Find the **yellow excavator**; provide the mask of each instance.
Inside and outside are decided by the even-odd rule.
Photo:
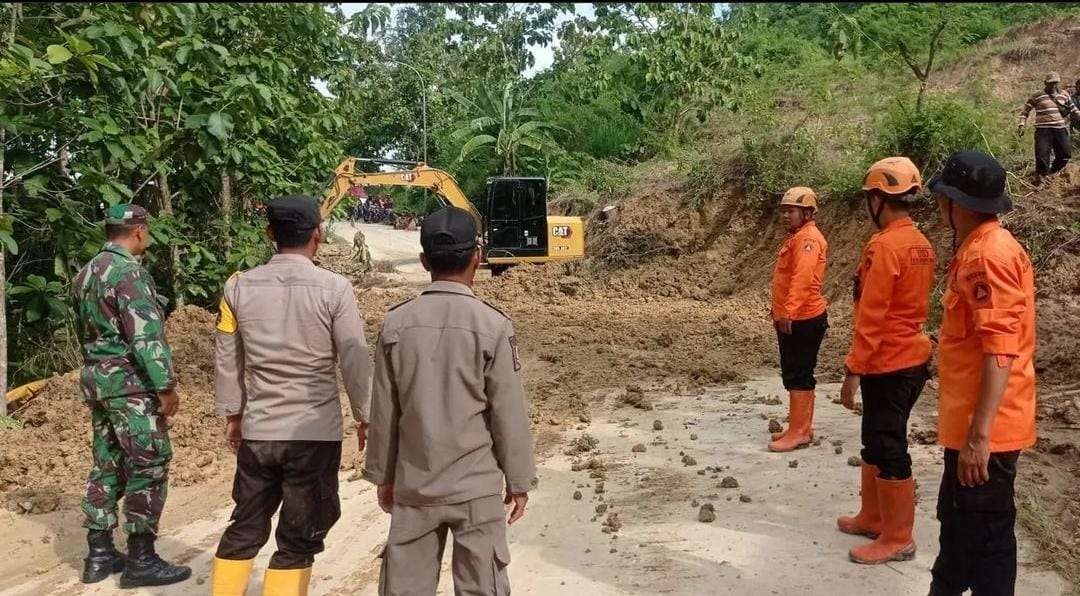
[[[470,202],[451,175],[420,162],[348,157],[335,168],[334,177],[324,196],[321,207],[322,216],[325,220],[337,205],[354,187],[395,186],[426,188],[437,196],[442,204],[455,206],[468,211],[477,222],[477,229],[481,231],[484,245],[484,261],[495,275],[513,265],[523,263],[541,263],[584,258],[584,224],[580,217],[552,216],[547,214],[547,180],[541,177],[495,177],[487,179],[487,200],[483,214]],[[365,172],[356,170],[359,162],[408,168],[393,171]]]

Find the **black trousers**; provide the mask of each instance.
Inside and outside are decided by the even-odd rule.
[[[968,589],[972,590],[972,596],[1010,596],[1014,594],[1017,569],[1017,545],[1014,528],[1016,517],[1014,498],[1014,484],[1018,451],[991,454],[989,462],[989,482],[975,487],[962,487],[957,480],[958,451],[946,449],[945,464],[939,497],[937,515],[941,525],[939,554],[932,569],[933,580],[931,594],[935,596],[958,596]]]
[[[1056,172],[1065,167],[1071,156],[1071,143],[1069,130],[1065,128],[1036,128],[1034,136],[1035,146],[1036,172],[1041,175]]]
[[[236,504],[230,522],[218,545],[216,557],[231,560],[253,559],[270,536],[271,518],[280,505],[280,514],[276,534],[277,548],[268,566],[273,569],[300,569],[310,567],[314,560],[314,555],[323,551],[325,536],[340,516],[340,505],[338,493],[338,473],[341,457],[341,443],[314,441],[244,441],[239,448],[232,496]]]
[[[879,467],[881,479],[902,480],[911,477],[911,459],[908,451],[907,426],[910,413],[917,401],[929,376],[928,364],[918,366],[890,373],[866,375],[861,376],[861,389],[863,400],[862,426],[861,431],[863,447],[861,454],[863,461]]]
[[[780,356],[781,371],[784,387],[788,390],[813,390],[816,386],[815,371],[820,347],[828,327],[827,312],[817,317],[793,322],[791,335],[777,332]]]

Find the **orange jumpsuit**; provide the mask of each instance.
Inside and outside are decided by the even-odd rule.
[[[1034,365],[1035,335],[1034,274],[1028,255],[1008,231],[993,220],[978,226],[965,240],[951,263],[948,274],[948,288],[943,298],[944,314],[940,335],[939,443],[947,448],[961,450],[966,444],[970,425],[981,390],[982,366],[986,355],[1014,356],[1007,386],[992,427],[989,444],[991,452],[1008,452],[1033,446],[1036,440],[1035,421],[1035,401],[1036,389]]]

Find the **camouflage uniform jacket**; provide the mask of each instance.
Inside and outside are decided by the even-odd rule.
[[[176,384],[171,351],[165,338],[164,317],[151,276],[127,250],[113,243],[106,243],[102,250],[80,271],[74,282],[84,362],[80,377],[84,399],[91,401],[147,393],[163,392]]]

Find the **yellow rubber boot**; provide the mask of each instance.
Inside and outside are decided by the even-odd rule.
[[[215,557],[212,568],[212,596],[243,596],[247,588],[251,571],[253,567],[254,560],[229,560]]]
[[[844,516],[839,517],[837,521],[838,529],[843,533],[866,536],[872,538],[876,538],[881,534],[882,519],[876,482],[879,472],[877,467],[864,462],[861,467],[861,508],[858,514],[852,517]]]
[[[913,539],[914,511],[914,482],[912,478],[901,480],[887,480],[879,478],[876,481],[883,523],[880,535],[872,543],[850,549],[849,558],[856,563],[876,565],[894,561],[912,560],[915,556],[916,545]]]
[[[787,452],[809,444],[813,439],[812,425],[815,396],[815,391],[795,390],[790,392],[790,405],[789,428],[781,437],[771,442],[768,447],[770,451],[779,452]]]
[[[307,596],[312,567],[301,569],[282,570],[278,569],[267,569],[265,574],[262,595],[267,596]]]

